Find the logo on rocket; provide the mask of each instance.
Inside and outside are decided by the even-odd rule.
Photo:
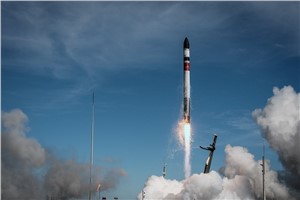
[[[184,103],[183,109],[184,121],[188,123],[190,123],[190,55],[189,42],[187,36],[184,41],[183,48],[184,52],[184,81],[183,79],[184,84],[183,91],[184,95],[184,99],[183,103]]]

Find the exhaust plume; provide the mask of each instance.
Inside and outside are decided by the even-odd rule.
[[[185,154],[184,159],[184,168],[185,178],[189,177],[191,173],[191,163],[190,159],[191,147],[192,138],[191,129],[191,124],[186,122],[183,119],[182,121],[178,123],[177,130],[177,138],[179,143],[184,149]]]
[[[189,177],[191,173],[191,165],[190,160],[191,144],[191,130],[190,125],[189,123],[185,123],[184,126],[185,143],[185,166],[184,164],[185,168],[185,178]]]

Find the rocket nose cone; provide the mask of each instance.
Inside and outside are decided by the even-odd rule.
[[[189,48],[189,41],[187,37],[186,37],[184,41],[184,48]]]

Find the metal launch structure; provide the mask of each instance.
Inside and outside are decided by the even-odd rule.
[[[94,94],[93,92],[92,101],[92,117],[91,134],[91,141],[90,158],[90,177],[89,188],[89,192],[88,199],[91,200],[92,193],[91,188],[92,190],[92,178],[93,162],[93,156],[94,152],[93,151],[94,135],[94,110],[95,106],[94,101]]]
[[[210,151],[209,155],[205,164],[204,171],[203,173],[209,173],[210,169],[213,156],[214,151],[216,148],[217,135],[215,134],[214,133],[213,143],[209,145],[211,146],[207,147],[204,147],[200,146],[200,148],[206,150]]]
[[[166,175],[166,163],[164,163],[163,172],[163,176],[165,179]]]
[[[263,200],[266,200],[265,189],[265,149],[263,144],[263,153],[262,160],[262,164],[260,164],[262,167],[262,185],[263,183],[262,187],[263,186],[262,190],[263,190],[262,192]]]

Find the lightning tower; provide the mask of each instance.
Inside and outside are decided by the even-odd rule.
[[[92,117],[91,134],[91,141],[90,158],[90,175],[89,190],[89,194],[88,196],[89,200],[91,200],[91,196],[92,196],[91,192],[92,186],[92,178],[93,162],[93,156],[94,152],[93,151],[94,135],[94,109],[95,105],[94,104],[94,94],[93,92],[92,101]]]
[[[266,200],[265,189],[265,152],[264,143],[263,145],[263,151],[262,162],[261,167],[262,165],[262,180],[263,186],[262,191],[263,189],[262,193],[263,191],[263,200]]]

